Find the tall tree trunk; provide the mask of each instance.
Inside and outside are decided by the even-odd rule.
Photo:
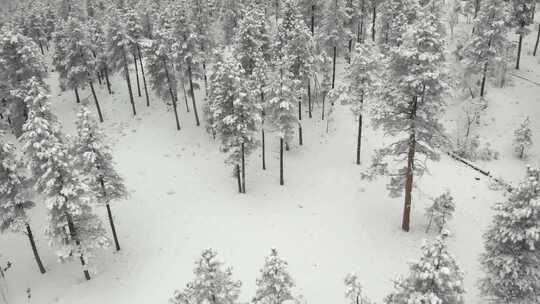
[[[44,51],[43,46],[41,42],[41,41],[38,42],[40,50],[42,55],[44,55]]]
[[[413,99],[411,113],[410,117],[411,119],[411,128],[409,138],[409,148],[408,155],[406,172],[405,193],[404,211],[403,212],[402,229],[407,232],[409,231],[410,227],[410,216],[412,199],[412,195],[414,168],[414,161],[416,145],[416,138],[415,129],[416,131],[415,121],[417,106],[417,98],[416,95]]]
[[[245,173],[245,152],[244,143],[242,143],[241,146],[241,150],[242,158],[241,156],[242,166],[242,193],[246,194],[246,190]]]
[[[362,115],[360,112],[359,116],[358,129],[357,147],[356,164],[359,165],[360,165],[361,161],[360,163],[361,142],[362,132]]]
[[[137,62],[137,57],[135,52],[133,52],[134,64],[135,68],[136,78],[137,87],[138,97],[140,97],[142,96],[140,86],[139,76]]]
[[[107,87],[109,94],[112,94],[111,86],[108,73],[108,68],[106,65],[104,69],[103,68],[104,73],[107,86]]]
[[[107,200],[106,207],[109,221],[115,245],[116,251],[120,251],[120,247],[118,238],[112,213],[109,202]],[[104,181],[103,177],[100,177],[100,183],[104,197],[107,197],[107,195]]]
[[[126,54],[125,50],[121,53],[123,54],[124,64],[124,71],[128,88],[128,89],[130,100],[132,107],[133,115],[136,116],[136,110],[133,95],[133,93],[130,80],[130,76],[128,67],[128,63]]]
[[[336,88],[335,87],[335,82],[336,66],[337,48],[335,45],[333,48],[333,63],[332,80],[332,89]]]
[[[94,100],[98,114],[100,122],[103,123],[104,121],[102,113],[98,100],[92,81],[89,81],[89,85],[91,89],[91,90]]]
[[[483,97],[485,93],[485,87],[487,75],[488,66],[488,62],[486,60],[486,63],[484,65],[483,74],[481,83],[480,96]]]
[[[198,115],[197,110],[195,99],[192,75],[191,62],[188,62],[188,74],[190,86],[190,92],[192,99],[192,103],[195,117],[196,121],[196,126],[200,126],[200,123]]]
[[[142,75],[144,88],[147,105],[149,108],[150,104],[149,95],[148,93],[147,84],[145,76],[144,66],[142,62],[142,57],[139,45],[137,45],[137,49],[139,60],[141,72]]]
[[[309,77],[307,79],[307,88],[308,106],[308,117],[311,118],[312,118],[312,110],[311,93],[311,81]]]
[[[265,132],[264,128],[261,129],[262,143],[262,169],[265,170],[266,170],[265,153]]]
[[[322,98],[322,120],[324,120],[325,116],[325,99],[326,95],[324,94]]]
[[[280,137],[280,185],[284,185],[283,164],[283,150],[284,142],[283,137]]]
[[[352,49],[353,41],[351,38],[348,43],[348,47],[349,55],[347,59],[348,60],[348,64],[352,63],[351,62],[352,54]]]
[[[76,88],[74,88],[74,92],[76,97],[76,103],[80,103],[81,101],[80,102],[80,97],[78,91],[78,89]]]
[[[521,53],[523,37],[523,33],[521,33],[519,34],[518,51],[516,65],[516,69],[519,70],[520,66]],[[522,25],[522,29],[524,28]]]
[[[241,178],[240,165],[238,164],[237,163],[235,169],[236,173],[238,186],[238,192],[241,193],[242,193],[242,189]]]
[[[315,15],[316,5],[314,4],[312,4],[311,9],[311,32],[312,36],[314,36],[315,20]]]
[[[540,39],[540,25],[539,23],[538,28],[537,36],[534,49],[533,54],[533,56],[536,56],[539,43]]]
[[[299,145],[303,145],[303,141],[302,126],[301,122],[302,118],[302,103],[300,99],[298,102],[298,118],[299,120],[298,125]]]
[[[69,231],[71,238],[76,241],[75,242],[80,251],[80,255],[79,256],[81,264],[83,267],[83,272],[86,280],[90,280],[91,278],[89,272],[86,268],[86,264],[80,243],[80,240],[78,235],[74,224],[72,218],[70,214],[66,212],[65,215],[67,220]]]
[[[29,240],[33,254],[39,269],[42,274],[46,273],[46,271],[44,267],[38,252],[37,248],[30,225],[27,223],[25,223],[26,229],[26,234]]]
[[[180,80],[183,91],[184,98],[185,102],[186,110],[189,114],[190,111],[189,106],[187,95],[187,94],[185,86],[183,79],[183,77],[181,77]]]
[[[177,104],[175,96],[173,92],[172,86],[168,70],[166,60],[163,58],[162,60],[166,74],[169,90],[173,106],[173,110],[174,112],[177,130],[179,130],[181,129],[178,115],[177,110]]]
[[[202,63],[203,69],[204,82],[205,88],[205,96],[209,95],[208,94],[208,84],[207,75],[206,66],[206,62],[204,62]]]
[[[98,71],[97,70],[96,74],[98,82],[98,85],[101,86],[102,84],[102,74]]]
[[[372,39],[373,43],[375,41],[376,29],[376,18],[377,14],[376,7],[377,6],[373,5],[373,9],[372,26]]]

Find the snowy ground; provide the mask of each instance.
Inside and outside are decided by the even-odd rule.
[[[146,108],[144,97],[136,97],[139,116],[132,118],[123,79],[115,78],[113,82],[114,95],[110,97],[103,86],[98,91],[106,120],[104,128],[113,141],[116,160],[131,193],[130,199],[113,206],[122,249],[120,253],[101,252],[93,262],[97,271],[90,282],[84,281],[79,263],[59,264],[40,230],[44,225],[45,211],[42,204],[32,212],[32,224],[36,230],[38,245],[48,272],[42,276],[38,272],[24,235],[4,235],[0,240],[1,251],[15,264],[8,274],[10,304],[26,303],[26,289],[31,287],[32,303],[99,304],[114,303],[167,303],[175,288],[182,288],[192,277],[193,262],[204,248],[212,246],[233,269],[234,277],[243,281],[241,300],[248,301],[254,293],[258,271],[273,245],[288,262],[299,291],[310,304],[345,303],[343,279],[347,272],[358,273],[367,296],[380,303],[391,290],[393,277],[407,274],[407,262],[417,257],[422,239],[426,238],[424,211],[431,198],[450,188],[456,200],[457,211],[449,227],[453,234],[449,245],[465,273],[466,299],[468,303],[479,303],[476,282],[480,275],[478,257],[482,250],[482,234],[491,220],[491,206],[503,198],[503,192],[490,190],[486,178],[444,155],[439,163],[429,164],[430,174],[417,181],[420,189],[413,193],[412,231],[408,233],[401,232],[400,225],[403,200],[388,198],[384,178],[371,182],[361,179],[373,150],[381,146],[381,136],[366,124],[361,167],[354,164],[356,132],[356,123],[347,107],[338,104],[327,135],[325,122],[320,121],[321,106],[316,106],[313,119],[304,118],[304,147],[293,146],[285,157],[285,186],[279,186],[278,140],[275,134],[269,134],[267,144],[267,171],[261,169],[260,150],[247,163],[247,195],[239,195],[230,168],[225,165],[217,144],[201,127],[195,127],[193,112],[187,113],[180,95],[182,131],[175,131],[173,115],[158,98],[151,96],[152,107]],[[538,164],[540,136],[540,86],[512,77],[512,83],[504,89],[488,88],[489,107],[483,119],[482,139],[502,154],[499,160],[477,164],[510,182],[520,180],[526,164],[512,155],[513,131],[526,115],[531,116],[536,145],[532,150],[531,163]],[[59,93],[55,73],[49,79],[55,111],[62,121],[66,132],[73,134],[75,113],[78,107],[72,92]],[[538,60],[531,55],[535,33],[526,38],[521,70],[514,73],[540,83]],[[459,101],[449,100],[448,128],[453,129]],[[91,102],[89,90],[80,94]],[[201,97],[198,91],[199,113],[202,114]]]

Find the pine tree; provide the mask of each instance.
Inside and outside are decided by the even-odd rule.
[[[53,64],[56,70],[59,74],[60,82],[60,86],[62,90],[71,89],[75,92],[77,103],[81,103],[78,90],[85,88],[88,84],[92,93],[98,114],[99,114],[100,122],[104,121],[93,83],[95,75],[94,73],[96,64],[95,58],[92,53],[92,47],[80,21],[70,16],[65,23],[57,31],[54,38],[55,44],[55,52],[53,58]]]
[[[439,160],[439,154],[437,149],[447,144],[442,124],[437,120],[444,110],[445,104],[443,98],[448,89],[444,50],[445,44],[440,32],[441,24],[436,11],[440,9],[438,5],[429,2],[417,12],[418,16],[417,21],[407,28],[403,44],[399,47],[390,49],[386,82],[379,93],[382,104],[374,109],[373,123],[376,128],[381,127],[386,135],[397,136],[395,141],[388,146],[377,151],[374,161],[374,168],[383,173],[388,173],[386,161],[406,156],[408,164],[397,172],[393,173],[388,187],[391,196],[399,196],[405,188],[405,200],[402,225],[404,231],[409,231],[413,183],[413,175],[420,176],[425,172],[425,163],[415,162],[415,153],[421,154],[430,160]]]
[[[480,88],[480,96],[483,97],[485,93],[486,80],[490,67],[494,67],[498,62],[505,61],[504,53],[509,45],[507,37],[508,30],[507,27],[507,21],[508,7],[505,1],[501,0],[485,0],[474,23],[475,30],[472,36],[464,47],[464,51],[465,63],[467,66],[468,73],[475,74],[481,73],[482,77]]]
[[[208,111],[212,123],[211,129],[215,131],[221,142],[221,150],[228,154],[227,162],[234,166],[239,184],[239,193],[246,193],[245,182],[245,158],[257,147],[258,143],[255,137],[259,125],[261,121],[261,105],[257,102],[258,97],[251,92],[251,87],[238,61],[232,55],[224,58],[216,63],[212,75],[208,103]]]
[[[315,32],[321,25],[321,21],[323,18],[324,0],[299,0],[299,3],[305,24],[309,26],[312,36],[315,36]]]
[[[172,62],[172,47],[173,39],[167,24],[162,24],[162,27],[156,28],[153,34],[153,39],[149,41],[145,48],[146,65],[152,90],[160,97],[165,99],[170,97],[175,117],[177,131],[181,129],[178,113],[176,95],[177,97],[177,79]]]
[[[516,64],[516,69],[520,69],[520,64],[522,45],[523,39],[530,31],[527,27],[535,21],[531,19],[532,13],[534,0],[511,0],[511,6],[510,23],[516,28],[516,32],[519,36]]]
[[[234,35],[239,22],[242,17],[241,14],[243,6],[242,1],[236,0],[222,0],[221,18],[223,23],[223,32],[224,40],[225,44],[229,44],[233,42]]]
[[[380,6],[379,29],[379,35],[377,39],[377,43],[385,54],[393,47],[400,47],[404,39],[403,37],[409,25],[413,24],[416,19],[416,13],[419,8],[418,1],[416,0],[391,0],[385,1]]]
[[[207,249],[202,252],[201,258],[194,264],[196,265],[194,270],[195,278],[187,284],[183,291],[176,290],[170,302],[176,304],[207,303],[234,304],[238,303],[238,299],[240,291],[241,282],[232,279],[232,268],[223,266],[225,265],[218,259],[217,254],[213,249]]]
[[[142,22],[138,13],[133,9],[125,9],[123,13],[123,17],[125,21],[126,27],[126,33],[129,38],[130,42],[129,49],[134,61],[135,73],[136,77],[137,89],[138,96],[141,97],[141,87],[139,77],[139,73],[137,63],[137,59],[140,53],[140,41],[143,36],[143,29]],[[147,106],[149,106],[149,100],[146,85],[145,88],[145,95],[147,99]],[[144,86],[145,84],[145,78],[143,73]],[[138,58],[141,63],[143,58]],[[141,64],[142,69],[142,63]]]
[[[257,288],[256,293],[251,302],[254,304],[281,304],[290,301],[294,301],[297,297],[293,295],[293,289],[295,285],[294,281],[288,271],[288,263],[278,255],[277,249],[272,248],[270,255],[265,258],[265,262],[262,269],[260,271],[260,276],[256,281]]]
[[[90,48],[95,61],[95,72],[102,76],[105,80],[108,92],[112,94],[111,84],[109,77],[109,69],[107,61],[108,60],[107,53],[107,43],[104,30],[102,25],[100,21],[95,19],[91,18],[87,20],[86,26],[88,33],[88,37],[90,44]]]
[[[322,39],[327,48],[332,50],[333,57],[332,80],[332,89],[335,87],[336,62],[338,54],[338,48],[345,45],[345,42],[349,40],[351,36],[349,29],[345,26],[345,22],[349,19],[349,17],[345,9],[345,5],[343,0],[330,0],[327,5],[322,27]]]
[[[433,203],[430,207],[426,208],[426,217],[429,218],[429,223],[427,228],[426,233],[430,230],[432,224],[435,224],[438,233],[441,233],[445,227],[447,222],[452,218],[455,210],[455,204],[452,196],[449,191],[448,191],[433,200]]]
[[[36,262],[41,273],[45,273],[46,271],[40,258],[27,215],[27,211],[35,206],[34,202],[27,199],[30,197],[29,191],[31,186],[29,180],[23,173],[23,167],[21,162],[15,158],[15,147],[8,142],[0,139],[0,232],[8,231],[27,234]],[[0,129],[0,138],[5,138],[6,135]]]
[[[41,9],[40,7],[32,6],[26,14],[26,18],[24,20],[23,29],[22,34],[32,39],[39,47],[42,55],[44,55],[44,44],[46,44],[46,38],[47,38],[45,30],[46,28],[45,20],[42,16],[40,11]]]
[[[515,130],[514,135],[514,150],[521,160],[526,156],[526,152],[532,145],[532,132],[530,128],[530,118],[528,117],[520,124],[519,128]]]
[[[540,170],[534,169],[528,167],[524,181],[514,188],[506,202],[497,204],[495,208],[495,215],[491,226],[484,235],[485,245],[485,252],[481,257],[481,263],[486,276],[480,280],[480,290],[487,299],[502,303],[536,303],[540,292],[540,274],[539,270],[540,260],[540,206],[539,202],[540,194]]]
[[[369,304],[372,302],[363,295],[363,291],[362,286],[356,274],[349,274],[344,278],[344,283],[346,288],[345,295],[348,300],[350,304]]]
[[[192,17],[186,3],[174,3],[171,7],[172,12],[170,18],[170,22],[172,29],[172,34],[175,40],[172,45],[173,59],[176,67],[183,77],[188,79],[190,87],[190,94],[192,101],[193,110],[195,118],[196,126],[200,125],[194,90],[198,89],[198,85],[193,80],[202,79],[202,72],[200,67],[201,55],[201,51],[198,45],[198,39],[195,28],[195,23],[192,22]]]
[[[385,304],[432,303],[459,304],[464,303],[463,296],[465,292],[463,288],[463,274],[454,258],[448,251],[445,239],[447,235],[443,234],[430,243],[425,243],[421,248],[422,253],[420,259],[410,265],[410,273],[408,277],[404,279],[399,279],[394,282],[394,291],[387,296],[384,301]]]
[[[192,13],[192,19],[196,24],[195,28],[197,40],[197,44],[200,50],[201,62],[203,70],[202,69],[205,86],[205,92],[207,93],[208,89],[207,76],[207,63],[210,56],[210,52],[214,47],[214,43],[211,30],[213,24],[212,11],[212,0],[191,0],[190,4]]]
[[[24,152],[28,160],[27,166],[31,171],[36,190],[43,194],[46,198],[46,204],[48,211],[48,227],[46,232],[49,237],[59,248],[57,254],[62,261],[78,257],[83,267],[83,271],[86,279],[90,280],[90,274],[87,268],[88,259],[94,249],[107,247],[109,243],[100,220],[93,212],[89,196],[90,192],[83,180],[82,172],[76,166],[74,155],[69,153],[68,144],[60,132],[61,127],[55,116],[50,109],[50,102],[43,89],[37,81],[31,80],[26,88],[18,92],[24,99],[29,109],[29,117],[23,128],[24,132],[21,137]]]
[[[121,200],[127,198],[128,194],[123,179],[117,172],[114,167],[113,157],[109,146],[107,145],[105,136],[98,126],[96,122],[87,108],[83,107],[77,115],[77,137],[72,148],[73,154],[78,156],[77,164],[82,172],[85,174],[85,182],[88,186],[95,197],[96,203],[106,206],[108,216],[117,252],[120,247],[110,206],[110,202]]]
[[[106,34],[108,62],[112,71],[116,72],[122,70],[127,83],[131,106],[132,106],[133,115],[136,116],[136,109],[133,96],[128,65],[128,54],[131,44],[131,40],[127,33],[126,24],[122,22],[121,16],[119,12],[113,11],[108,19]]]
[[[372,43],[357,44],[351,64],[347,67],[345,77],[345,83],[341,93],[340,97],[345,103],[352,104],[352,109],[353,115],[358,118],[358,131],[356,155],[356,164],[360,165],[360,157],[362,133],[362,125],[365,99],[375,97],[376,89],[379,85],[379,77],[377,73],[379,66],[380,57],[375,51],[375,45]]]

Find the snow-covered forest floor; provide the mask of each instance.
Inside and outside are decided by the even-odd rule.
[[[271,247],[276,247],[288,262],[300,294],[311,304],[345,303],[343,279],[348,272],[357,272],[368,297],[379,303],[392,288],[392,279],[407,274],[408,262],[417,258],[422,240],[434,236],[425,232],[427,221],[423,213],[433,198],[449,188],[455,198],[456,212],[448,227],[452,234],[448,244],[465,273],[466,303],[479,303],[480,299],[476,283],[481,274],[478,259],[483,249],[482,236],[491,220],[491,206],[503,199],[504,190],[491,190],[486,177],[443,154],[440,162],[428,164],[429,174],[416,181],[418,187],[413,193],[412,228],[407,234],[400,227],[404,199],[388,198],[385,178],[368,181],[361,178],[370,162],[373,150],[380,147],[384,138],[367,123],[364,130],[361,167],[354,164],[357,124],[347,106],[337,104],[327,132],[327,120],[320,121],[321,104],[315,105],[313,119],[304,118],[304,146],[294,145],[285,155],[285,186],[279,186],[279,139],[271,134],[267,138],[267,170],[261,170],[260,150],[253,154],[247,163],[247,195],[238,195],[230,167],[225,164],[217,144],[202,126],[196,128],[192,111],[187,114],[180,95],[180,116],[182,131],[176,131],[173,114],[158,97],[151,95],[151,107],[146,107],[144,97],[136,97],[137,117],[132,117],[124,80],[116,75],[112,83],[114,95],[108,95],[105,86],[100,86],[98,92],[105,119],[103,128],[112,141],[118,169],[124,177],[131,196],[128,200],[112,205],[122,250],[101,252],[91,261],[95,272],[91,281],[84,281],[79,263],[60,264],[41,231],[35,231],[40,252],[49,273],[39,275],[25,236],[21,234],[5,234],[0,240],[3,255],[14,263],[7,276],[11,304],[26,303],[26,289],[31,288],[31,303],[93,304],[118,303],[166,303],[175,289],[182,288],[192,277],[193,263],[204,248],[213,247],[233,270],[234,277],[243,282],[241,300],[247,302],[254,294],[256,277]],[[509,75],[507,87],[497,89],[491,82],[488,87],[488,107],[482,118],[480,131],[481,140],[500,153],[499,159],[475,164],[508,182],[515,183],[522,178],[527,163],[538,165],[540,156],[540,85]],[[72,91],[59,92],[57,74],[53,72],[48,77],[54,111],[62,121],[65,133],[74,134],[77,105]],[[535,144],[528,162],[517,160],[512,149],[513,131],[526,116],[530,116]],[[532,33],[525,38],[521,70],[509,72],[540,84],[539,57],[532,57],[536,29]],[[453,135],[462,100],[454,96],[448,98],[449,108],[444,120],[449,133]],[[40,204],[30,212],[35,227],[45,227],[45,206]],[[83,90],[80,97],[93,109],[90,90]],[[196,92],[200,111],[205,88]],[[456,32],[470,30],[462,18]],[[342,72],[345,64],[342,58],[338,68]],[[105,220],[105,208],[98,210]],[[449,52],[455,44],[449,39]],[[455,61],[449,54],[448,60],[451,65]]]

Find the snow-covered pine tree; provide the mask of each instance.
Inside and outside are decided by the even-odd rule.
[[[78,90],[85,88],[88,84],[92,93],[98,114],[101,122],[104,122],[103,117],[94,87],[95,69],[96,62],[92,50],[88,36],[80,20],[73,17],[69,17],[63,25],[59,26],[54,38],[55,44],[55,52],[53,56],[53,64],[56,70],[59,74],[60,82],[60,86],[62,90],[71,89],[75,92],[77,103],[81,103]]]
[[[345,276],[344,283],[346,288],[345,292],[345,296],[349,301],[350,304],[369,304],[372,302],[368,298],[364,296],[362,286],[357,275],[352,273]]]
[[[83,271],[86,279],[90,280],[90,273],[88,267],[88,260],[94,249],[108,247],[109,241],[98,217],[93,212],[89,196],[90,191],[84,183],[82,172],[77,168],[74,155],[69,152],[67,141],[61,133],[61,127],[55,116],[50,109],[50,102],[45,91],[38,82],[32,79],[24,89],[18,91],[19,95],[24,98],[29,110],[29,116],[24,126],[24,131],[20,139],[23,144],[23,150],[28,160],[27,166],[31,171],[35,188],[46,197],[46,204],[48,211],[48,227],[46,232],[49,237],[59,248],[57,253],[61,261],[78,258],[83,266]]]
[[[324,0],[299,0],[299,4],[303,17],[305,24],[309,26],[312,36],[315,36],[315,32],[321,25],[321,21],[323,18]]]
[[[293,289],[295,285],[294,281],[288,270],[288,263],[278,255],[278,252],[276,248],[272,248],[270,255],[265,258],[265,262],[262,269],[260,271],[260,276],[256,281],[257,288],[256,293],[251,302],[254,304],[282,304],[288,301],[293,301],[298,298],[293,293]]]
[[[86,27],[91,50],[94,57],[95,63],[95,73],[98,73],[105,81],[109,94],[113,94],[112,93],[111,85],[109,77],[109,68],[107,62],[107,44],[104,29],[101,21],[91,18],[89,18],[86,23]]]
[[[110,202],[121,200],[127,198],[128,193],[123,180],[114,167],[114,163],[111,150],[106,141],[105,135],[99,128],[94,118],[86,107],[82,107],[77,116],[76,127],[77,125],[77,136],[72,147],[73,154],[79,158],[76,161],[82,173],[84,171],[85,182],[92,192],[98,204],[106,206],[110,226],[115,244],[116,250],[119,251],[120,247],[110,206]]]
[[[203,78],[200,62],[203,58],[201,52],[198,42],[198,38],[195,27],[197,25],[192,21],[192,16],[187,3],[181,2],[176,2],[171,4],[170,8],[171,12],[169,21],[171,25],[171,33],[174,38],[172,46],[172,57],[175,67],[180,73],[182,78],[187,78],[189,82],[191,99],[195,118],[196,126],[200,126],[200,122],[197,109],[194,90],[199,88],[198,84],[193,81]]]
[[[481,263],[486,276],[480,280],[480,288],[483,295],[489,300],[501,303],[537,303],[540,292],[540,274],[539,270],[540,260],[540,170],[529,168],[528,166],[525,179],[516,187],[512,191],[506,202],[497,204],[495,208],[495,213],[492,224],[484,235],[485,245],[485,252],[481,257]]]
[[[177,79],[172,62],[172,51],[171,47],[173,42],[173,38],[164,18],[158,17],[160,26],[154,29],[152,40],[148,40],[145,49],[146,65],[150,84],[153,91],[162,99],[167,99],[170,97],[173,110],[175,117],[177,131],[181,129],[178,113],[176,95],[177,97]]]
[[[519,36],[517,55],[516,62],[516,69],[520,69],[520,64],[522,45],[523,39],[530,31],[527,27],[535,21],[531,18],[535,0],[512,0],[510,4],[511,6],[510,18],[510,22],[512,26],[516,27],[516,32]]]
[[[225,44],[232,44],[233,40],[239,20],[242,18],[242,13],[243,5],[242,1],[238,0],[221,0],[221,17],[223,26],[223,32],[224,40]]]
[[[34,202],[29,200],[29,193],[31,186],[30,182],[23,173],[23,168],[22,163],[15,157],[15,147],[8,142],[3,140],[6,136],[0,129],[0,232],[8,231],[26,234],[30,243],[36,262],[41,273],[45,273],[46,271],[40,258],[27,215],[27,210],[35,206]]]
[[[443,98],[448,88],[447,80],[448,76],[445,65],[445,42],[440,32],[441,22],[437,12],[440,8],[439,4],[429,1],[418,9],[418,17],[415,23],[407,27],[402,44],[398,47],[390,48],[386,80],[379,93],[381,102],[378,107],[374,108],[373,123],[376,128],[382,127],[385,134],[392,136],[397,140],[377,151],[374,160],[373,167],[381,173],[388,173],[387,162],[397,158],[407,159],[407,165],[396,172],[393,172],[388,188],[391,196],[398,197],[405,191],[405,199],[402,226],[403,231],[409,231],[413,183],[413,176],[421,176],[425,170],[425,162],[415,162],[415,154],[418,153],[433,161],[440,159],[438,149],[448,143],[444,133],[444,129],[438,118],[444,111],[445,103]]]
[[[130,38],[127,32],[126,25],[123,20],[119,11],[113,10],[108,18],[107,25],[106,34],[108,62],[112,71],[117,72],[122,70],[127,83],[131,106],[132,106],[133,115],[136,116],[136,109],[133,96],[128,65],[128,55],[131,44]]]
[[[208,101],[208,108],[207,112],[210,115],[211,127],[217,135],[221,143],[221,150],[228,154],[227,162],[234,166],[240,193],[246,193],[245,178],[245,159],[257,146],[259,142],[255,139],[261,119],[261,106],[258,101],[259,97],[251,92],[252,87],[245,76],[245,72],[234,56],[224,56],[221,61],[216,62],[214,68],[211,78],[211,83]]]
[[[38,46],[29,38],[7,27],[5,27],[0,30],[0,72],[0,81],[5,87],[6,96],[1,96],[6,102],[4,106],[9,114],[8,118],[15,135],[18,136],[22,133],[22,127],[27,117],[27,109],[23,100],[10,93],[13,90],[20,89],[33,78],[43,86],[45,87],[45,79],[47,74],[43,56],[39,54]]]
[[[416,18],[416,13],[419,8],[418,1],[416,0],[390,0],[386,1],[383,1],[380,6],[379,29],[379,34],[377,38],[377,42],[382,52],[387,53],[393,47],[399,47],[403,42],[403,36],[409,25],[413,24]]]
[[[211,51],[214,47],[214,42],[212,34],[212,28],[214,21],[212,17],[212,4],[213,0],[191,0],[190,3],[192,18],[196,24],[195,28],[198,46],[200,50],[201,62],[203,70],[202,69],[205,86],[205,93],[207,94],[208,87],[207,78],[207,63],[210,57]]]
[[[210,303],[231,304],[237,304],[240,292],[241,282],[232,279],[232,268],[226,267],[222,261],[217,257],[217,252],[212,249],[207,249],[202,252],[201,258],[196,261],[194,270],[195,278],[190,282],[186,286],[183,291],[177,290],[171,299],[172,304]]]
[[[429,218],[429,223],[426,229],[426,234],[430,229],[433,223],[435,224],[438,233],[442,233],[443,229],[445,228],[446,224],[453,216],[455,209],[455,205],[454,200],[449,191],[447,191],[433,200],[433,204],[426,209],[426,217]]]
[[[45,21],[41,14],[40,7],[38,7],[34,6],[29,7],[24,20],[23,29],[23,34],[28,37],[32,39],[39,47],[42,55],[44,55],[44,45],[46,44]]]
[[[139,76],[139,72],[137,63],[137,59],[141,53],[140,50],[140,41],[143,36],[143,30],[142,21],[140,18],[140,16],[136,10],[130,8],[126,8],[123,12],[123,17],[125,21],[126,27],[126,33],[130,40],[130,44],[129,49],[134,61],[135,73],[136,77],[137,89],[138,96],[141,97],[141,88]],[[149,101],[148,94],[146,86],[145,87],[145,95],[147,102],[147,106],[149,106]],[[139,58],[140,65],[142,69],[142,58]],[[145,79],[144,73],[142,70],[143,74],[143,80],[145,86]]]
[[[514,150],[520,159],[526,158],[526,152],[532,145],[532,132],[530,126],[530,119],[528,116],[520,125],[518,129],[515,130],[514,135]]]
[[[349,17],[346,10],[344,0],[332,0],[327,3],[326,11],[321,30],[322,40],[327,48],[332,50],[333,57],[332,80],[332,89],[335,88],[336,61],[337,59],[339,47],[345,46],[345,42],[349,40],[351,36],[351,32],[345,25]]]
[[[298,0],[285,0],[281,2],[283,10],[281,23],[278,26],[279,49],[277,50],[279,57],[287,62],[289,72],[294,81],[292,84],[298,85],[290,88],[295,91],[299,97],[298,102],[298,127],[299,145],[303,145],[302,127],[301,123],[302,117],[302,97],[309,95],[305,85],[310,86],[312,76],[315,72],[315,46],[313,38],[310,34],[308,28],[302,19],[299,9]],[[308,103],[309,113],[311,113],[311,98],[308,96]]]
[[[384,300],[385,304],[431,303],[460,304],[464,303],[463,275],[455,259],[448,251],[446,241],[446,234],[444,233],[432,242],[426,243],[422,246],[420,259],[410,265],[410,273],[408,277],[404,279],[399,279],[394,282],[394,291],[387,296]]]
[[[366,42],[357,45],[351,63],[347,68],[344,80],[344,87],[340,88],[341,92],[340,100],[348,104],[352,104],[352,111],[354,116],[358,118],[358,131],[356,155],[356,164],[360,165],[360,157],[362,133],[362,125],[365,100],[374,96],[379,85],[379,77],[378,73],[380,56],[376,51],[376,45],[370,42]]]
[[[507,36],[508,30],[507,16],[508,12],[508,7],[506,2],[502,0],[484,0],[483,4],[474,21],[474,26],[475,30],[465,46],[463,51],[468,73],[475,74],[481,73],[480,97],[483,97],[485,93],[486,80],[490,67],[494,67],[498,62],[506,60],[504,57],[504,52],[509,45]]]

